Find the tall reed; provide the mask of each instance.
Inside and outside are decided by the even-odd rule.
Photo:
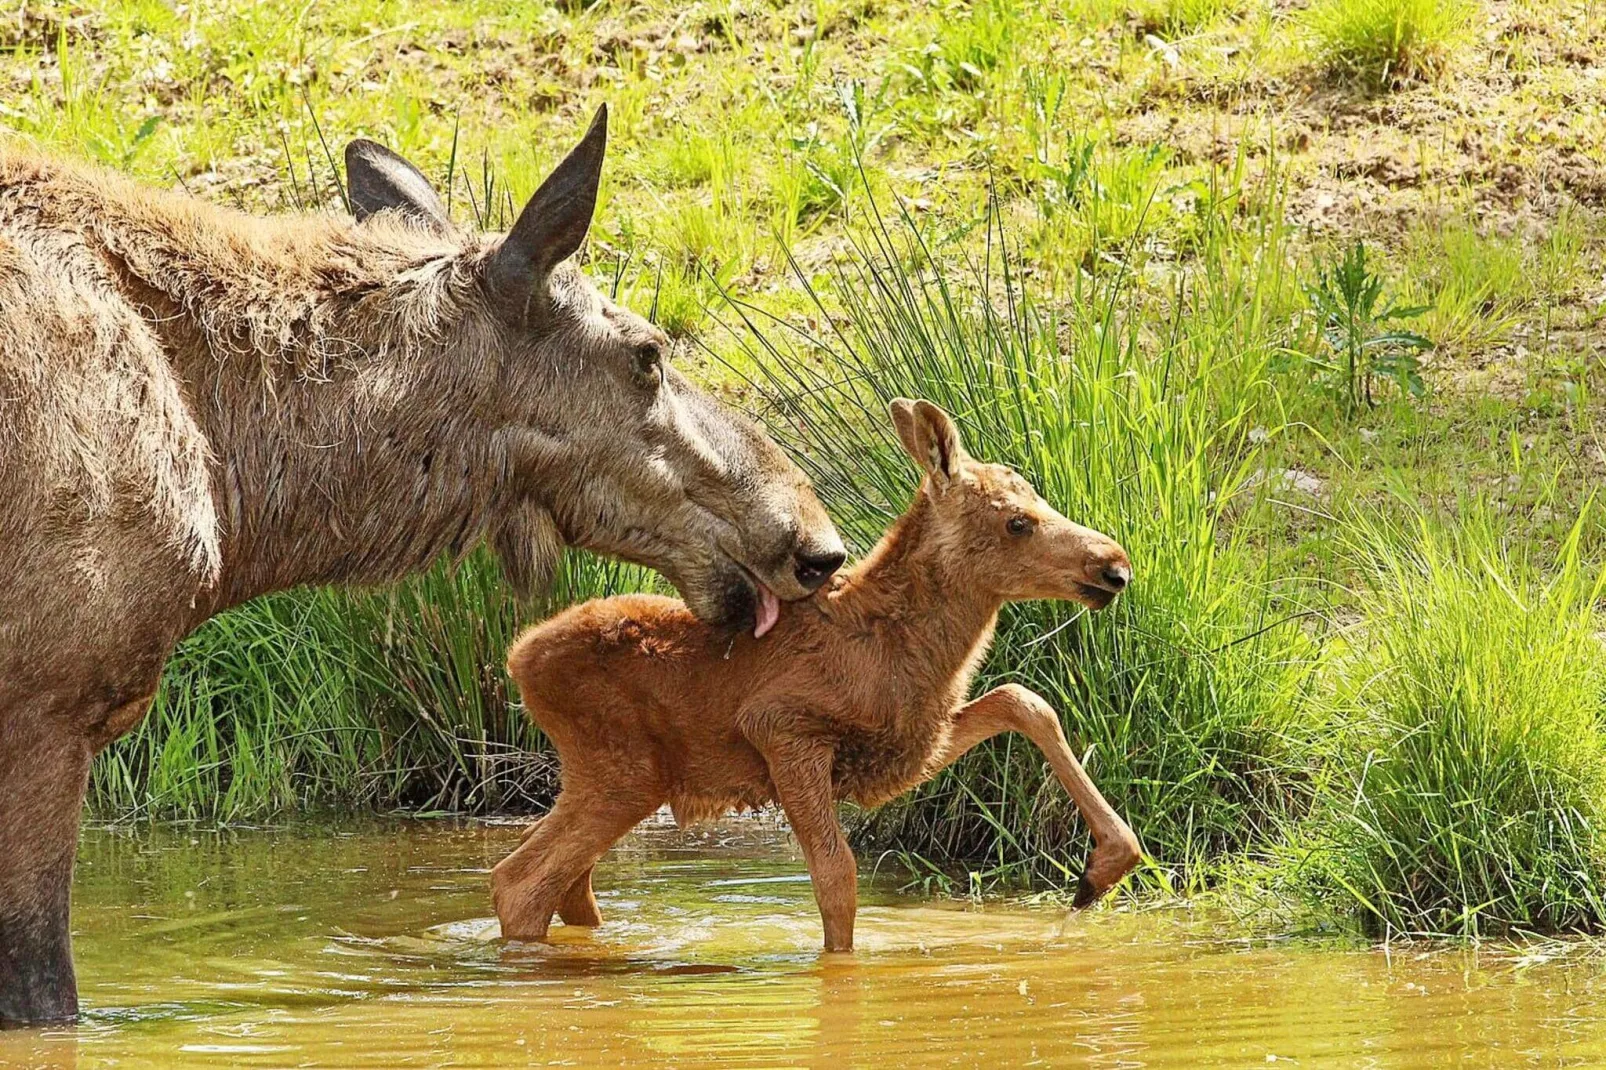
[[[510,693],[502,662],[517,629],[558,605],[647,585],[643,571],[579,554],[566,556],[553,588],[538,605],[519,606],[490,555],[478,552],[454,569],[445,563],[386,592],[300,591],[260,599],[210,622],[179,646],[153,710],[141,726],[96,760],[91,785],[91,807],[99,816],[242,820],[288,811],[382,807],[463,811],[527,809],[547,804],[555,786],[554,765]]]
[[[833,267],[828,296],[798,272],[825,332],[773,321],[748,305],[729,323],[743,367],[768,406],[771,431],[803,460],[845,532],[860,549],[870,544],[910,498],[916,475],[887,432],[886,402],[898,395],[929,398],[956,415],[974,455],[1015,465],[1066,515],[1116,536],[1132,554],[1137,580],[1111,610],[1091,616],[1062,604],[1030,604],[1007,611],[982,685],[1019,678],[1055,703],[1097,781],[1138,830],[1160,873],[1198,873],[1200,864],[1252,842],[1276,827],[1275,816],[1305,805],[1301,709],[1312,647],[1234,518],[1252,509],[1258,461],[1249,418],[1266,403],[1265,371],[1275,333],[1259,291],[1277,286],[1278,257],[1242,257],[1224,234],[1207,244],[1212,268],[1167,307],[1155,307],[1123,273],[1092,277],[1062,302],[1040,303],[1027,287],[994,212],[983,258],[969,263],[935,245],[908,215],[889,221],[872,213],[852,253]],[[862,837],[921,857],[1062,881],[1078,871],[1085,833],[1034,752],[1004,740],[981,749],[911,799],[865,817]],[[1162,332],[1145,335],[1159,312]]]

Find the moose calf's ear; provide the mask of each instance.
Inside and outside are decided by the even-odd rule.
[[[899,439],[908,454],[922,470],[938,478],[948,479],[957,476],[961,459],[965,456],[956,425],[943,410],[927,400],[893,399],[889,407]]]
[[[560,162],[529,201],[488,265],[490,286],[499,299],[508,303],[514,319],[521,322],[532,295],[556,265],[576,252],[584,240],[595,209],[607,140],[607,108],[600,106],[580,143]]]
[[[924,470],[927,466],[915,435],[914,401],[900,397],[892,400],[889,404],[889,410],[898,439],[911,458]]]
[[[364,139],[355,139],[345,149],[348,195],[354,216],[359,223],[380,211],[396,211],[423,224],[442,234],[449,234],[452,230],[448,215],[438,196],[422,173],[404,158],[377,143]]]

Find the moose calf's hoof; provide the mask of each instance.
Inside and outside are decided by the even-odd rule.
[[[1100,898],[1121,879],[1135,868],[1142,854],[1136,840],[1132,837],[1095,849],[1091,855],[1079,881],[1076,894],[1073,900],[1073,907],[1080,909],[1089,906]]]

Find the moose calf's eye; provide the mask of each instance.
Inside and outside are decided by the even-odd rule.
[[[1029,533],[1034,527],[1033,522],[1027,517],[1020,515],[1015,515],[1008,520],[1006,526],[1009,533],[1015,536],[1023,536]]]

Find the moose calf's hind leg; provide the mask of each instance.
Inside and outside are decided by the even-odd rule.
[[[553,809],[517,849],[493,869],[493,898],[504,938],[526,940],[545,940],[553,914],[571,903],[571,891],[613,843],[656,809],[659,800],[642,796],[629,796],[615,785],[608,799],[564,790]],[[583,889],[590,916],[597,916],[587,879]]]
[[[567,926],[594,927],[601,925],[602,920],[591,883],[594,866],[588,868],[570,885],[558,907],[558,915]]]
[[[557,912],[566,925],[586,927],[600,926],[602,920],[591,885],[592,866],[573,882],[565,893],[557,908]],[[520,843],[528,842],[541,826],[543,818],[536,818],[520,834]]]

